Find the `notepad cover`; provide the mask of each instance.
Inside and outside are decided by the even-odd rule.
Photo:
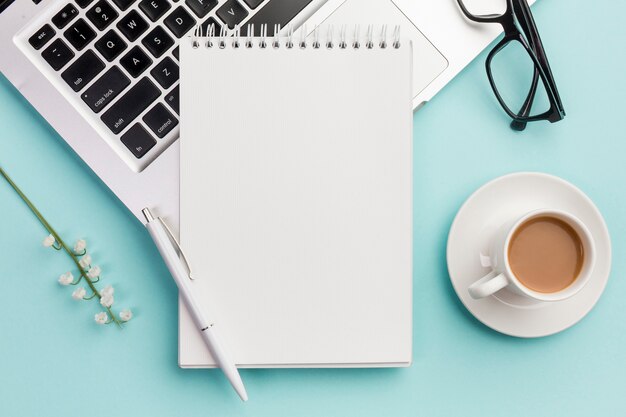
[[[412,146],[411,47],[407,41],[398,49],[328,49],[192,48],[191,42],[181,42],[181,154],[180,237],[194,272],[193,291],[210,317],[238,367],[291,367],[408,366],[412,358]],[[216,366],[183,305],[180,309],[179,364],[183,367],[209,367]]]

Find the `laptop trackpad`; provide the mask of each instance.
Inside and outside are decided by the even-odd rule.
[[[399,9],[391,0],[366,1],[362,0],[347,0],[323,22],[339,27],[343,25],[360,24],[362,33],[366,30],[368,24],[374,24],[378,31],[383,23],[388,25],[388,35],[390,39],[395,25],[401,25],[401,36],[410,38],[413,43],[413,98],[418,94],[440,74],[448,65],[448,61]]]

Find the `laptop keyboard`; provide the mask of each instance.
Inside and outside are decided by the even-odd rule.
[[[272,36],[274,24],[286,25],[313,0],[75,0],[60,2],[58,8],[48,8],[44,15],[22,33],[22,38],[16,41],[27,55],[125,161],[133,170],[140,172],[157,158],[159,154],[178,138],[179,92],[178,40],[199,24],[205,29],[214,24],[216,34],[224,27],[232,30],[238,24],[254,23],[258,31],[262,23],[268,23],[268,33]]]

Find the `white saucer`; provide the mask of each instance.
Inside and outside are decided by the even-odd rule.
[[[541,173],[514,173],[496,179],[482,186],[469,197],[458,212],[449,232],[447,247],[447,261],[449,274],[455,291],[464,305],[478,320],[495,330],[508,335],[520,337],[538,337],[550,335],[564,330],[578,322],[591,310],[601,295],[607,283],[611,265],[611,244],[608,231],[602,215],[590,199],[575,186],[557,177]],[[532,301],[504,289],[489,297],[479,300],[471,299],[467,287],[490,271],[481,265],[481,254],[486,254],[488,243],[494,232],[507,220],[520,216],[529,211],[541,208],[561,209],[578,217],[590,229],[597,251],[597,258],[592,277],[586,286],[574,296],[564,301],[549,303]]]

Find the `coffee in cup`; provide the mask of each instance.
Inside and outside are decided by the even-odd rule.
[[[489,258],[492,270],[485,276],[472,284],[468,289],[471,296],[476,299],[486,297],[506,287],[516,293],[538,301],[559,301],[572,296],[582,289],[590,278],[595,260],[595,247],[592,236],[587,228],[577,217],[559,210],[539,209],[530,212],[503,225],[493,239],[489,252]]]
[[[509,263],[513,274],[521,284],[530,289],[542,293],[553,293],[563,290],[572,284],[578,277],[582,269],[585,255],[582,240],[574,228],[564,221],[558,218],[546,215],[532,218],[521,224],[514,233],[509,243],[508,252]]]

